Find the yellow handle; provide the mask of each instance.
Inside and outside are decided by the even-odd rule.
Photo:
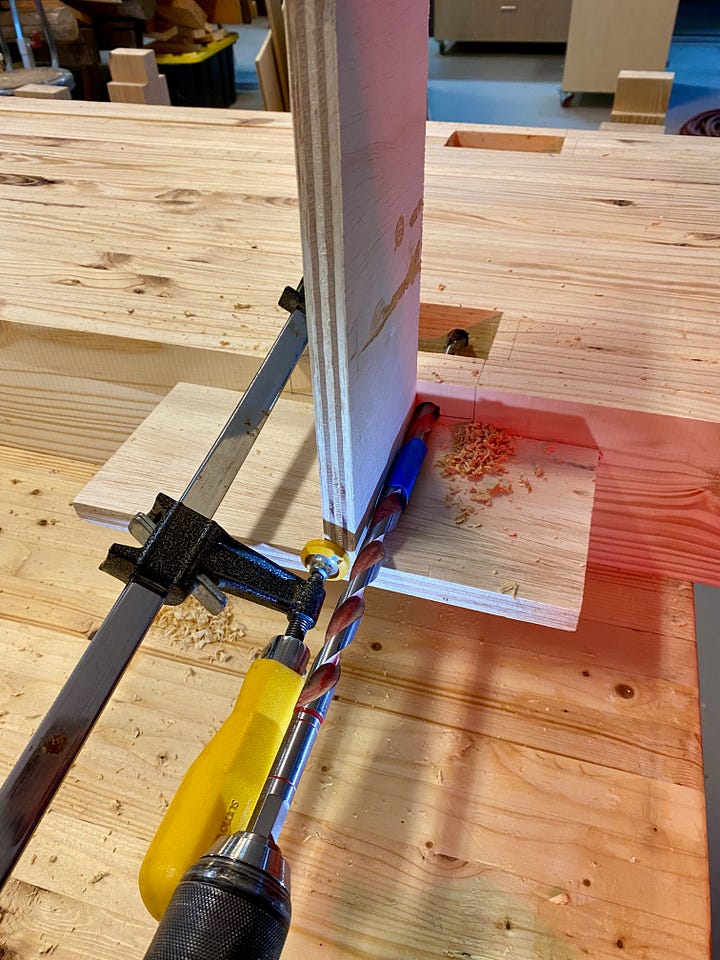
[[[285,665],[269,659],[258,659],[249,668],[232,713],[189,768],[174,797],[143,860],[139,875],[140,892],[147,909],[157,921],[162,917],[176,887],[186,870],[208,851],[217,838],[245,828],[267,777],[289,723],[303,683],[302,677]]]

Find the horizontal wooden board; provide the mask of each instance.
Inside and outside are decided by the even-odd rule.
[[[561,407],[588,427],[589,439],[554,438],[603,450],[591,551],[594,560],[720,584],[718,396],[713,383],[720,358],[714,332],[720,318],[715,266],[718,243],[717,143],[710,138],[656,137],[628,130],[625,134],[430,123],[428,130],[422,300],[453,326],[477,323],[481,314],[498,319],[487,358],[473,359],[420,358],[421,372],[453,415],[468,405],[458,385],[512,398],[541,397],[554,418]],[[302,269],[290,118],[253,112],[67,103],[21,103],[5,97],[2,110],[0,222],[12,240],[0,252],[4,281],[0,307],[0,439],[103,461],[178,380],[224,387],[244,387],[284,321],[276,299],[285,282],[296,283]],[[560,154],[529,153],[517,147],[536,135],[562,142]],[[457,130],[465,142],[489,142],[500,149],[444,146]],[[307,370],[293,377],[293,390],[309,391]],[[103,223],[103,242],[98,244],[93,223]]]
[[[572,634],[372,589],[367,594],[367,615],[355,641],[344,653],[341,683],[280,842],[293,870],[293,923],[284,956],[291,960],[317,956],[444,960],[469,954],[490,960],[593,957],[616,960],[622,951],[661,960],[709,960],[707,855],[691,584],[591,568],[579,630]],[[140,903],[135,877],[145,849],[187,765],[230,710],[248,664],[283,620],[258,606],[231,601],[245,635],[201,649],[180,647],[168,632],[155,627],[144,642],[1,897],[3,948],[20,958],[50,954],[64,960],[104,960],[112,954],[141,960],[155,926]],[[93,473],[88,464],[14,450],[0,449],[1,570],[0,770],[7,771],[119,590],[117,583],[96,569],[114,533],[76,518],[69,501]],[[340,585],[331,585],[323,629]]]
[[[513,483],[513,493],[479,506],[471,500],[471,488],[460,490],[460,483],[444,477],[437,463],[452,447],[448,426],[441,425],[433,436],[431,450],[402,523],[388,540],[391,561],[378,578],[379,587],[564,629],[575,628],[582,601],[597,461],[596,450],[519,439],[506,478]],[[123,526],[138,509],[149,509],[160,484],[163,492],[179,496],[238,399],[238,394],[180,383],[76,497],[75,507],[82,518]],[[321,524],[319,484],[311,405],[299,401],[280,401],[219,511],[218,519],[234,537],[260,545],[263,551],[297,565],[297,557],[305,542],[318,534]],[[481,486],[495,486],[498,478],[491,478]]]

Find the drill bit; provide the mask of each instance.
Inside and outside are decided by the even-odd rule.
[[[364,612],[363,592],[376,578],[386,557],[384,539],[395,527],[409,499],[411,490],[427,449],[425,438],[439,416],[439,409],[434,403],[422,403],[416,409],[406,432],[402,448],[394,463],[373,514],[361,549],[352,566],[348,581],[327,627],[324,643],[313,663],[300,696],[293,721],[287,733],[246,830],[276,840],[284,823],[311,750],[331,703],[340,675],[339,655],[353,641]]]
[[[276,843],[316,738],[329,707],[340,676],[339,654],[352,642],[364,612],[363,592],[376,578],[386,555],[384,537],[395,527],[406,505],[427,449],[425,438],[440,414],[437,405],[424,402],[417,407],[372,516],[363,544],[350,572],[349,580],[330,620],[323,645],[314,662],[301,693],[292,720],[246,829],[223,839],[189,869],[175,891],[144,960],[237,960],[279,960],[291,919],[289,866]]]
[[[460,328],[455,328],[447,334],[445,344],[444,353],[451,355],[457,354],[469,346],[469,332]]]

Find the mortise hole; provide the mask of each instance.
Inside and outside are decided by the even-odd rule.
[[[564,137],[550,135],[510,133],[486,131],[469,131],[457,130],[451,134],[445,145],[454,147],[484,149],[549,154],[557,154],[561,152],[565,141]]]
[[[502,312],[492,310],[422,302],[420,306],[419,323],[419,351],[427,353],[444,353],[448,334],[452,329],[465,329],[469,336],[468,346],[460,350],[456,356],[468,358],[487,359],[498,329]]]

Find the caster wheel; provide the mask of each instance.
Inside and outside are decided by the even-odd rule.
[[[561,105],[564,109],[568,109],[574,105],[575,99],[575,93],[571,92],[564,92],[564,90],[561,94]]]

